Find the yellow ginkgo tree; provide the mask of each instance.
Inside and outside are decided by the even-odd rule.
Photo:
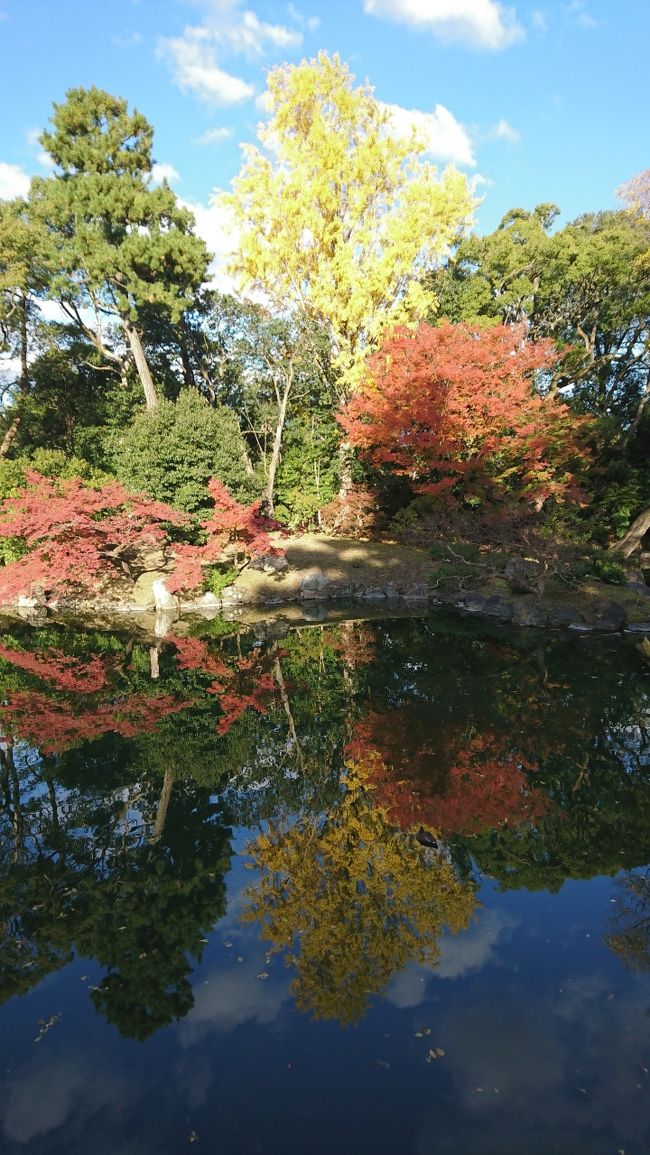
[[[386,327],[420,319],[432,305],[432,293],[422,283],[423,274],[435,266],[470,219],[473,203],[466,177],[450,166],[439,176],[435,167],[424,159],[426,144],[413,132],[408,138],[394,133],[389,111],[375,98],[369,85],[355,86],[353,75],[338,56],[321,52],[316,59],[278,67],[269,72],[265,101],[270,117],[258,130],[260,147],[246,146],[243,166],[224,200],[234,215],[240,243],[229,268],[243,292],[260,291],[281,311],[301,310],[330,331],[343,399],[354,387],[366,355],[376,347]]]

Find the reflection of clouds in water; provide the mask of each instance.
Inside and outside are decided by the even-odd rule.
[[[645,1016],[647,993],[640,980],[633,981],[623,996],[609,999],[611,992],[603,976],[592,974],[561,981],[551,994],[532,988],[528,997],[491,991],[462,1007],[446,1008],[436,1026],[436,1034],[446,1051],[445,1064],[457,1091],[466,1147],[475,1155],[522,1155],[547,1155],[547,1151],[589,1150],[590,1155],[606,1155],[631,1143],[635,1151],[648,1149],[647,1108],[648,1080],[641,1067],[648,1066],[648,1020]],[[417,1152],[455,1152],[459,1124],[457,1113],[444,1124],[438,1115],[425,1123],[418,1138]]]
[[[90,1119],[100,1111],[127,1096],[129,1083],[106,1064],[97,1065],[91,1070],[78,1051],[68,1054],[60,1048],[54,1057],[52,1047],[45,1043],[42,1060],[40,1055],[28,1066],[7,1082],[2,1098],[1,1117],[3,1134],[8,1140],[24,1144],[55,1131],[66,1123],[66,1150],[72,1149],[72,1135],[84,1131]],[[102,1149],[95,1145],[95,1152]]]
[[[475,922],[470,925],[469,929],[454,936],[448,934],[440,941],[440,956],[434,967],[411,966],[393,979],[386,994],[386,999],[398,1008],[417,1006],[429,997],[428,980],[432,978],[456,979],[479,970],[488,964],[498,964],[497,949],[499,942],[518,925],[518,920],[506,912],[494,909],[479,912]]]
[[[255,959],[238,964],[233,957],[211,972],[206,983],[194,989],[195,1000],[194,1006],[178,1027],[181,1044],[186,1047],[194,1045],[209,1030],[231,1030],[244,1023],[253,1021],[267,1026],[276,1020],[284,1004],[289,998],[289,979],[280,982],[274,981],[273,974],[267,982],[256,978],[263,966],[256,951]]]

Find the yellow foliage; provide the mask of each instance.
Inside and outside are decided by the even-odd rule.
[[[241,233],[240,246],[230,268],[244,290],[260,289],[282,309],[299,307],[330,329],[344,389],[355,386],[366,354],[375,348],[386,326],[419,320],[433,302],[418,278],[439,260],[470,217],[473,205],[466,178],[450,167],[438,178],[435,167],[420,159],[426,145],[414,135],[398,138],[391,132],[388,113],[375,99],[369,86],[354,87],[352,75],[338,57],[321,52],[317,59],[274,69],[269,73],[267,99],[270,118],[257,132],[263,149],[247,146],[244,165],[225,201],[232,209]]]
[[[248,847],[253,867],[259,871],[259,881],[247,891],[243,921],[260,923],[262,939],[269,941],[275,950],[286,952],[285,961],[296,968],[291,987],[298,1007],[318,1018],[338,1018],[344,1025],[357,1021],[366,1010],[370,996],[383,990],[394,975],[410,962],[432,964],[439,955],[438,940],[445,926],[455,933],[467,926],[475,906],[474,886],[459,882],[450,863],[443,857],[419,846],[414,838],[390,826],[383,810],[374,808],[359,767],[351,767],[343,779],[344,790],[337,804],[322,819],[304,818],[291,825],[272,826]]]

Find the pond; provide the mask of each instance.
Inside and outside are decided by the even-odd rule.
[[[53,624],[15,626],[0,637],[0,906],[0,1062],[0,1150],[15,1155],[214,1152],[220,1155],[550,1155],[641,1155],[650,1149],[650,644],[647,640],[505,629],[436,613],[428,616],[245,628],[219,620],[159,639]]]

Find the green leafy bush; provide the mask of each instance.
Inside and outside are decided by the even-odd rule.
[[[194,512],[211,506],[207,484],[211,477],[218,477],[237,500],[248,500],[253,496],[245,467],[245,445],[235,413],[225,407],[212,408],[198,392],[185,389],[174,403],[163,398],[154,409],[139,413],[128,428],[116,437],[113,454],[114,467],[118,478],[132,489],[146,493],[183,511]]]

